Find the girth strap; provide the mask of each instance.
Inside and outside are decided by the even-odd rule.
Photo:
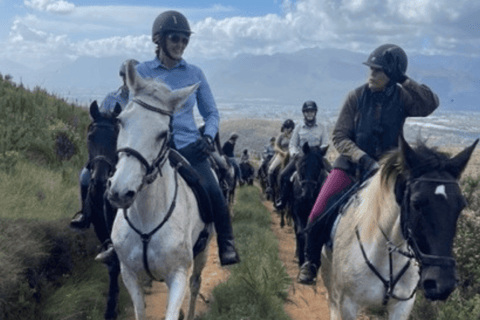
[[[176,206],[176,202],[178,191],[178,173],[175,169],[175,188],[174,197],[169,209],[162,222],[155,228],[151,232],[147,233],[143,233],[134,226],[130,220],[127,215],[127,211],[125,208],[123,211],[125,219],[131,228],[141,237],[143,245],[143,261],[146,272],[150,276],[152,280],[159,281],[154,277],[149,268],[147,254],[148,249],[148,245],[150,241],[152,236],[166,223],[171,216]]]

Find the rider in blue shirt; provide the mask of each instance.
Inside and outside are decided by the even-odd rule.
[[[214,225],[217,235],[217,240],[221,265],[231,265],[239,262],[240,260],[235,248],[229,210],[225,199],[218,183],[211,169],[208,157],[214,149],[214,144],[213,140],[218,131],[219,123],[219,113],[207,81],[201,69],[186,62],[182,57],[192,32],[185,16],[177,11],[167,11],[162,13],[155,19],[152,29],[152,41],[157,45],[155,59],[137,65],[137,72],[143,77],[165,82],[172,89],[179,89],[193,84],[200,83],[199,87],[188,99],[184,106],[175,112],[172,119],[172,131],[174,147],[185,157],[202,178],[200,182],[210,196],[212,204]],[[204,135],[201,134],[195,122],[193,111],[196,104],[205,124]],[[106,253],[113,254],[113,246]]]
[[[128,103],[129,95],[129,91],[126,82],[126,61],[124,61],[120,67],[119,74],[123,81],[123,85],[115,91],[109,93],[104,99],[99,108],[99,111],[104,114],[111,115],[113,112],[117,103],[118,103],[123,110]],[[90,171],[85,165],[79,175],[80,187],[81,205],[82,207],[80,211],[76,214],[71,221],[70,226],[75,229],[81,230],[89,228],[90,224],[90,217],[84,213],[84,204],[86,197],[91,176]],[[138,64],[138,61],[134,60],[134,62]]]

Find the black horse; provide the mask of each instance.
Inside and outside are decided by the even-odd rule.
[[[94,230],[100,242],[103,244],[110,239],[110,234],[114,219],[116,215],[116,211],[105,197],[105,193],[108,179],[115,167],[117,159],[116,146],[119,127],[116,118],[121,111],[121,108],[118,102],[112,115],[100,114],[96,100],[90,106],[90,113],[92,120],[88,130],[87,143],[89,158],[87,166],[91,173],[91,177],[85,202],[84,209],[84,213],[89,216],[94,227]],[[117,318],[117,309],[119,289],[118,278],[120,271],[119,259],[115,255],[113,259],[109,260],[106,264],[110,279],[108,298],[106,309],[104,315],[105,319],[112,320]]]
[[[255,170],[251,163],[248,161],[242,161],[239,166],[240,168],[240,173],[245,184],[252,185],[255,177]],[[239,184],[242,185],[242,183]]]
[[[273,158],[274,154],[269,154],[267,155],[262,155],[262,161],[260,166],[258,170],[257,171],[257,175],[262,191],[264,193],[268,185],[268,170],[270,163]],[[269,198],[267,194],[267,200],[273,200]]]
[[[296,239],[296,254],[298,258],[300,267],[305,261],[304,253],[305,243],[305,239],[304,230],[307,224],[308,217],[324,182],[328,174],[324,158],[329,147],[309,147],[308,142],[303,145],[303,154],[294,159],[296,168],[296,172],[293,176],[293,195],[291,213],[294,220]]]

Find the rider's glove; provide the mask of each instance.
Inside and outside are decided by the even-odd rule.
[[[402,71],[400,67],[399,58],[392,53],[392,48],[390,48],[386,50],[384,55],[387,65],[383,67],[383,69],[384,73],[388,76],[390,80],[396,83],[402,84],[407,78],[407,77]]]
[[[362,173],[363,177],[366,174],[371,172],[379,168],[379,166],[377,162],[372,158],[366,154],[360,158],[359,163]]]
[[[210,136],[206,135],[196,141],[195,143],[195,147],[197,158],[200,162],[204,160],[214,151],[215,151],[213,140]]]

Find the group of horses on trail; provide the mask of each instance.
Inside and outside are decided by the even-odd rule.
[[[88,135],[89,167],[92,173],[86,204],[87,210],[91,210],[95,232],[102,243],[110,236],[117,256],[107,263],[110,279],[110,287],[105,319],[117,319],[118,277],[120,273],[133,302],[136,320],[146,319],[141,278],[147,276],[156,281],[164,281],[169,290],[165,320],[177,320],[189,284],[190,290],[190,301],[186,319],[193,320],[195,316],[195,306],[201,283],[201,274],[207,259],[208,243],[212,237],[213,227],[203,216],[195,193],[182,174],[182,166],[188,166],[170,146],[171,133],[169,125],[173,114],[197,88],[198,84],[172,91],[164,84],[138,75],[133,64],[128,62],[126,76],[131,98],[125,109],[110,116],[100,115],[96,101],[90,107],[92,122]],[[413,306],[417,287],[422,289],[428,300],[445,300],[456,287],[456,263],[452,255],[453,240],[456,230],[456,222],[466,202],[459,185],[460,176],[467,164],[478,140],[455,156],[450,157],[420,143],[414,148],[401,138],[399,149],[390,153],[382,160],[380,170],[364,181],[358,181],[356,191],[338,209],[340,213],[330,236],[331,244],[322,250],[321,276],[328,291],[331,319],[356,319],[359,308],[384,305],[389,312],[389,319],[407,319]],[[294,159],[297,170],[292,179],[292,190],[289,208],[297,237],[296,255],[300,265],[304,262],[304,235],[307,218],[328,172],[322,165],[327,149],[309,147],[306,143],[301,156]],[[197,240],[207,234],[201,250],[197,250]],[[106,136],[115,138],[113,143],[103,143]],[[113,227],[110,231],[107,222],[114,219]],[[230,183],[219,177],[219,185]],[[260,181],[265,177],[259,172]]]

